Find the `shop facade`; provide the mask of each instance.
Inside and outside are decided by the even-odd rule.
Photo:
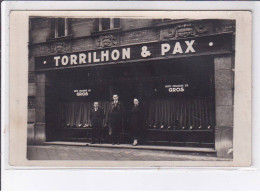
[[[129,124],[129,111],[132,105],[133,98],[139,98],[144,110],[144,123],[143,144],[152,145],[157,145],[197,147],[205,147],[216,149],[218,157],[231,157],[233,133],[233,118],[234,68],[235,22],[231,20],[168,20],[103,18],[99,19],[88,18],[84,19],[70,18],[30,18],[29,64],[28,130],[28,145],[41,144],[47,141],[88,141],[91,133],[91,123],[89,117],[89,111],[94,101],[98,101],[105,112],[104,127],[104,138],[107,138],[106,127],[108,119],[107,109],[114,93],[118,94],[120,100],[125,106],[124,126],[121,133],[122,142],[129,143],[131,138],[131,128]]]

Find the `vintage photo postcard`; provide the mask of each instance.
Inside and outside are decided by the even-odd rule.
[[[169,167],[234,167],[251,166],[251,13],[247,11],[118,11],[111,12],[87,11],[78,12],[74,11],[11,11],[10,18],[10,105],[9,163],[10,167],[22,166],[47,167]]]

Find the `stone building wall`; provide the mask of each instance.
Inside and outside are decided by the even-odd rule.
[[[217,151],[217,155],[221,157],[232,157],[233,139],[233,123],[234,101],[234,73],[232,55],[225,56],[215,57],[215,93],[216,113],[216,117],[215,140],[215,147]]]

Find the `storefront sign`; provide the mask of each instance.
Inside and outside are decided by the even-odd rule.
[[[190,86],[187,84],[180,84],[176,85],[172,84],[174,85],[165,85],[165,87],[168,91],[170,93],[174,93],[185,92],[185,89]]]
[[[223,34],[221,35],[216,35],[186,39],[176,40],[172,40],[161,42],[154,42],[143,44],[139,44],[119,47],[115,47],[107,49],[102,49],[90,51],[71,53],[59,55],[39,57],[36,57],[36,70],[47,69],[67,68],[69,67],[82,66],[100,64],[107,64],[123,62],[132,61],[137,61],[153,59],[172,58],[184,56],[187,56],[224,53],[231,52],[232,38],[231,34]]]
[[[80,97],[81,96],[88,96],[91,91],[91,89],[84,89],[80,90],[76,90],[72,91],[74,92],[76,96]]]

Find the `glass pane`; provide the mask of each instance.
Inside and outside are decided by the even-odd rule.
[[[120,28],[120,19],[119,18],[115,18],[114,21],[114,28]]]
[[[64,36],[65,34],[65,19],[63,18],[58,18],[58,37]]]
[[[102,26],[102,30],[106,30],[110,29],[110,18],[102,18],[101,21]]]

